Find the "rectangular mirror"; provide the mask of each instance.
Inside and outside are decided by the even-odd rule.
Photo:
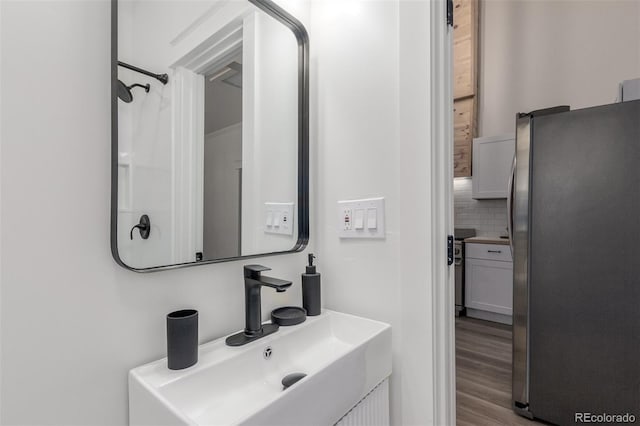
[[[125,268],[142,272],[303,250],[308,240],[309,223],[308,118],[308,37],[305,29],[297,19],[270,0],[112,0],[112,160],[111,248],[115,261]]]

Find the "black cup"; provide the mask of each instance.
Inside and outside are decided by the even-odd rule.
[[[168,368],[172,370],[178,370],[190,367],[196,363],[198,359],[198,311],[193,309],[187,309],[173,312],[167,315],[167,348]]]

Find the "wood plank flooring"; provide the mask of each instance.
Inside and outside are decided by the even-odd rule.
[[[516,415],[511,408],[511,326],[464,317],[456,318],[456,372],[457,426],[473,426],[520,425],[533,426],[542,424]]]

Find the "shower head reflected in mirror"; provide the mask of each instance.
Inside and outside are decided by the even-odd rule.
[[[127,104],[133,101],[133,95],[131,89],[135,87],[140,87],[144,88],[146,93],[148,93],[150,89],[150,84],[143,85],[141,84],[133,84],[128,86],[120,80],[118,80],[118,97]]]

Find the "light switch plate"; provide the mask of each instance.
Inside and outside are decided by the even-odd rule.
[[[267,233],[272,234],[293,235],[294,227],[294,203],[291,202],[287,203],[275,203],[269,202],[265,204],[264,212],[265,216],[265,222],[264,232]],[[271,215],[271,222],[269,219],[269,215]]]
[[[384,215],[384,197],[366,199],[338,201],[338,234],[340,238],[368,238],[381,239],[385,238]],[[373,211],[376,217],[372,220],[369,216]],[[371,228],[370,225],[376,225]]]

